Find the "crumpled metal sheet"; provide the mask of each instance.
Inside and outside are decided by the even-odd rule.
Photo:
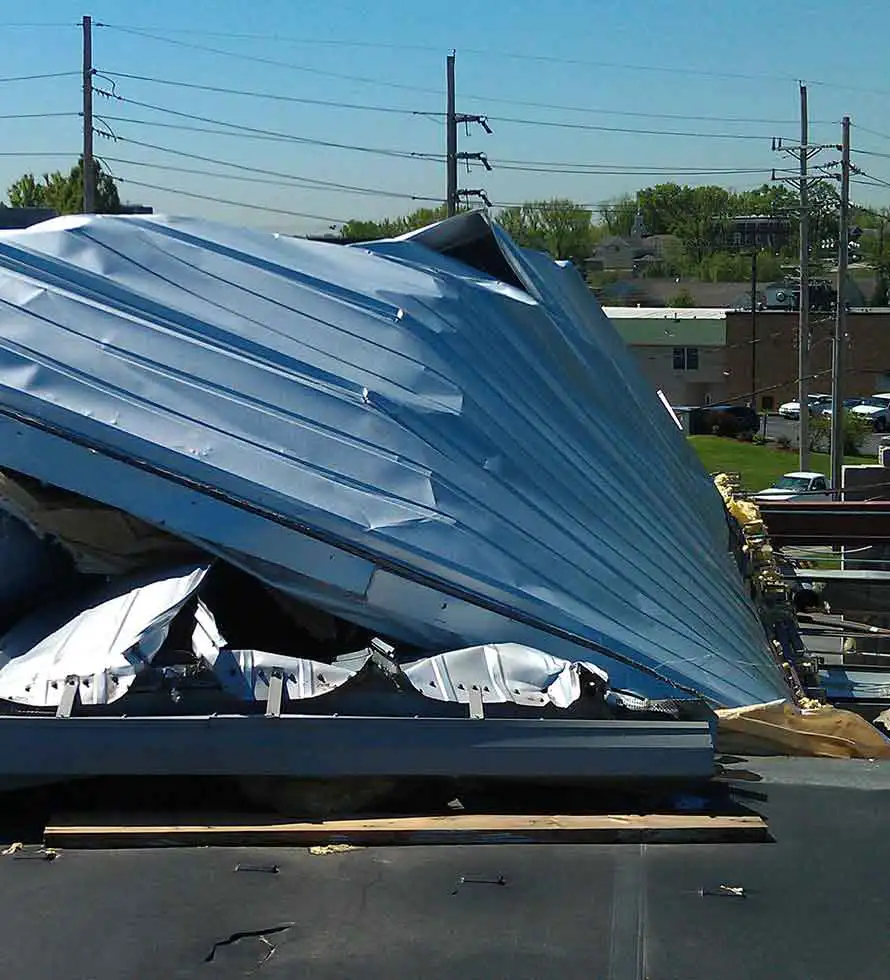
[[[197,605],[192,640],[193,653],[211,667],[223,690],[243,701],[268,701],[270,680],[273,670],[282,670],[288,699],[297,700],[317,697],[335,690],[358,673],[370,654],[349,667],[339,664],[327,664],[307,659],[263,651],[227,648],[225,639],[219,630],[212,612],[200,599]]]
[[[125,695],[137,673],[149,663],[163,644],[173,618],[199,586],[210,566],[193,565],[139,574],[115,580],[73,605],[49,606],[26,618],[0,639],[0,698],[31,706],[58,706],[67,677],[78,676],[81,703],[92,705],[110,703]]]
[[[403,642],[439,649],[507,641],[602,665],[622,686],[645,696],[667,697],[681,689],[729,706],[789,696],[728,550],[723,502],[575,270],[520,248],[482,215],[467,215],[405,240],[346,248],[167,217],[76,216],[0,235],[0,463],[116,507],[253,569],[302,599]],[[512,273],[505,282],[435,249],[470,258],[463,239],[483,241]]]
[[[489,644],[448,652],[403,665],[404,674],[421,694],[433,699],[461,703],[469,703],[471,690],[477,691],[483,704],[509,702],[530,706],[552,705],[564,709],[580,698],[582,681],[585,674],[597,679],[604,686],[608,684],[608,675],[602,670],[588,663],[570,662],[518,644]]]

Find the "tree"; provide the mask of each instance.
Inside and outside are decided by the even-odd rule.
[[[638,210],[637,200],[634,196],[626,194],[604,205],[602,212],[602,218],[606,229],[610,235],[626,237],[631,234]]]
[[[554,199],[549,201],[533,201],[501,211],[497,220],[519,245],[547,252],[557,259],[571,259],[579,263],[590,257],[594,247],[603,231],[592,224],[591,212],[569,199]]]
[[[61,214],[83,213],[83,161],[82,157],[66,176],[60,171],[46,174],[39,180],[31,173],[24,174],[9,187],[7,192],[10,205],[16,207],[45,207],[52,208]],[[118,213],[120,209],[120,199],[114,179],[102,169],[98,162],[94,161],[96,180],[95,209],[96,213]]]
[[[422,228],[446,218],[447,210],[444,204],[435,208],[420,208],[409,214],[400,217],[383,219],[379,221],[354,219],[342,224],[339,235],[344,239],[369,241],[394,237]]]

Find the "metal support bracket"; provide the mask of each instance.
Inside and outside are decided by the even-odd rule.
[[[280,717],[285,690],[284,673],[280,668],[274,668],[271,672],[269,680],[267,705],[265,713],[266,717]]]
[[[484,719],[484,709],[481,690],[476,685],[468,688],[469,717],[472,719]]]
[[[71,716],[78,693],[79,689],[80,678],[76,675],[68,675],[65,680],[59,704],[56,713],[56,717],[61,718],[67,718]]]

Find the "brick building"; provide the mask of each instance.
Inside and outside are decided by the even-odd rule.
[[[757,410],[769,410],[796,398],[798,370],[798,316],[796,312],[758,310],[756,317],[756,357],[752,360],[752,312],[717,309],[693,309],[605,307],[606,313],[637,358],[641,368],[656,390],[660,388],[673,405],[700,405],[724,402],[749,403],[755,390]],[[890,391],[890,309],[853,309],[847,316],[847,343],[845,351],[844,395],[850,397]],[[830,393],[831,339],[835,321],[834,313],[811,312],[811,392]]]
[[[757,408],[768,410],[796,397],[798,370],[798,314],[779,311],[759,311],[756,318],[756,358],[751,358],[752,322],[750,311],[728,311],[726,317],[725,377],[727,385],[723,399],[747,401],[753,388],[758,392]],[[871,308],[851,311],[847,316],[847,343],[845,348],[843,388],[845,396],[863,396],[890,390],[890,309]],[[834,313],[812,312],[811,316],[810,391],[829,394],[831,387],[831,341],[835,320]]]

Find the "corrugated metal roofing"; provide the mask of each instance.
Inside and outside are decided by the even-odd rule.
[[[709,479],[575,271],[516,247],[500,229],[471,214],[404,240],[354,247],[308,242],[183,219],[102,216],[61,219],[0,238],[0,463],[130,512],[226,556],[280,587],[396,639],[440,649],[513,641],[603,666],[618,685],[658,697],[676,685],[727,705],[768,700],[788,693],[728,551],[725,513]],[[508,265],[523,289],[467,265],[477,247]]]

